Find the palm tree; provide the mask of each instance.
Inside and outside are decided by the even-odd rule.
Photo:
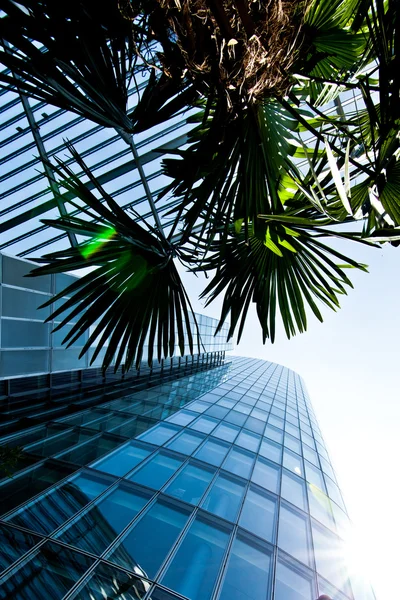
[[[65,215],[51,225],[90,239],[76,248],[43,257],[46,266],[35,269],[34,274],[98,267],[67,291],[74,296],[64,307],[87,311],[65,341],[72,341],[100,319],[90,343],[100,337],[98,350],[111,335],[104,365],[125,363],[126,368],[141,360],[145,339],[149,341],[149,363],[157,342],[157,358],[173,353],[176,335],[183,352],[183,330],[174,331],[174,315],[180,328],[182,314],[188,335],[190,304],[172,260],[179,260],[190,270],[211,273],[212,279],[202,294],[211,300],[225,293],[219,327],[230,316],[229,336],[242,332],[250,303],[255,303],[264,339],[274,339],[276,316],[279,312],[288,337],[306,329],[309,311],[322,321],[321,304],[335,310],[350,281],[345,269],[366,267],[337,252],[320,238],[340,237],[370,245],[400,240],[399,75],[395,59],[399,42],[398,3],[393,0],[278,0],[269,4],[234,0],[222,3],[211,0],[143,0],[139,2],[109,3],[106,12],[88,0],[60,4],[44,0],[6,1],[0,4],[6,15],[0,22],[4,50],[0,58],[10,72],[0,76],[0,81],[9,88],[73,111],[104,126],[115,128],[136,153],[132,135],[164,122],[186,107],[195,108],[189,146],[164,161],[164,171],[171,181],[163,193],[175,194],[177,201],[172,214],[173,227],[167,236],[162,229],[161,217],[149,195],[156,229],[123,213],[104,191],[71,146],[72,155],[101,195],[101,201],[91,194],[61,161],[52,166],[64,185],[82,202],[78,206],[93,222]],[[128,88],[138,73],[149,72],[146,86],[134,111],[126,112]],[[340,99],[344,93],[362,96],[355,113],[343,112]],[[355,222],[354,233],[342,228]],[[133,300],[139,312],[131,315]],[[336,102],[337,112],[329,110]]]

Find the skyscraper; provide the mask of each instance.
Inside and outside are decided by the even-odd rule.
[[[58,400],[53,401],[53,411],[33,409],[19,424],[15,433],[4,435],[1,442],[24,447],[25,454],[13,479],[4,478],[0,493],[2,500],[0,563],[2,569],[0,598],[55,598],[170,600],[186,598],[194,600],[313,600],[323,593],[340,600],[369,598],[355,593],[345,560],[342,538],[349,522],[333,470],[303,382],[295,372],[266,361],[229,356],[224,364],[194,365],[185,374],[183,362],[175,371],[168,369],[149,380],[149,374],[132,379],[125,387],[90,390],[79,394],[69,413],[57,412]]]

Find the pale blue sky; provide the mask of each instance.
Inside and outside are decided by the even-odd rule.
[[[400,372],[399,356],[400,320],[399,300],[400,294],[400,249],[388,245],[379,250],[348,243],[340,248],[350,256],[369,265],[369,274],[353,270],[349,272],[355,287],[341,300],[342,307],[336,314],[328,309],[324,310],[324,324],[310,317],[309,331],[288,341],[282,333],[274,344],[262,345],[261,332],[255,312],[249,316],[241,343],[235,349],[236,354],[270,360],[286,366],[298,372],[305,379],[339,481],[350,516],[358,531],[360,542],[359,552],[373,583],[377,600],[398,597],[398,540],[400,536],[400,519],[399,515],[400,481],[398,470],[400,463],[400,406],[398,388]],[[184,279],[196,310],[214,317],[220,315],[217,304],[204,309],[203,304],[195,301],[195,293],[201,290],[201,281],[187,275]]]

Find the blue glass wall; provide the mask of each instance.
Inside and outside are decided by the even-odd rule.
[[[108,402],[101,398],[97,406],[73,416],[46,423],[8,439],[9,443],[22,445],[33,463],[0,486],[2,502],[0,566],[2,570],[0,598],[59,598],[171,600],[178,598],[197,600],[312,600],[325,593],[337,600],[368,600],[374,596],[367,587],[361,591],[347,566],[343,539],[350,522],[314,413],[300,377],[288,369],[265,361],[235,357],[226,365]]]
[[[35,278],[24,277],[35,265],[29,261],[5,255],[0,253],[0,380],[11,377],[88,368],[95,348],[90,348],[87,354],[79,359],[80,352],[89,337],[87,331],[68,348],[63,347],[62,342],[71,327],[82,315],[77,315],[71,322],[53,334],[51,332],[64,316],[48,323],[43,323],[52,311],[50,307],[38,310],[39,307],[75,281],[75,277],[65,274],[48,275]],[[228,330],[227,324],[214,336],[218,320],[198,314],[196,316],[205,352],[213,352],[233,349],[232,342],[226,342]],[[93,363],[93,367],[101,366],[107,348],[104,348]],[[190,315],[192,333],[195,333],[194,321]],[[179,346],[175,347],[175,355],[180,356]],[[185,354],[190,354],[188,345],[185,349]],[[144,357],[148,351],[145,344]]]

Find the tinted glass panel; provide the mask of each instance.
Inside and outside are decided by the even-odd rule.
[[[307,565],[311,565],[310,544],[310,538],[308,521],[307,517],[285,506],[281,505],[279,519],[278,546],[288,553]]]
[[[197,459],[204,461],[213,465],[219,466],[224,459],[229,449],[228,445],[217,441],[212,439],[208,439],[195,455]]]
[[[58,488],[52,490],[47,494],[17,513],[15,516],[10,517],[11,522],[44,534],[50,533],[75,514],[90,501],[106,490],[112,482],[90,474],[82,474]]]
[[[249,600],[249,585],[251,588],[251,600],[266,600],[268,595],[271,567],[271,554],[259,544],[236,538],[232,547],[228,563],[225,577],[219,597],[219,600]]]
[[[308,573],[298,570],[294,567],[290,567],[282,562],[278,562],[277,567],[275,589],[275,600],[315,600],[314,586],[312,582],[312,575],[308,575]]]
[[[255,455],[251,453],[244,450],[236,449],[232,449],[223,465],[224,469],[245,478],[249,477],[254,460]]]
[[[108,559],[148,578],[154,578],[165,557],[184,526],[191,512],[158,501],[146,513],[127,535]]]
[[[159,424],[147,432],[141,435],[139,438],[145,441],[157,445],[162,445],[174,436],[181,428],[171,425],[163,424]]]
[[[177,470],[181,465],[183,460],[160,452],[142,467],[132,475],[128,479],[155,489],[160,489]]]
[[[263,456],[279,464],[281,463],[282,455],[282,446],[268,439],[264,439],[261,443],[260,450],[259,448],[259,453]]]
[[[243,447],[250,451],[257,452],[260,441],[260,436],[246,431],[242,431],[239,435],[235,443],[238,445]]]
[[[92,559],[78,553],[67,550],[55,544],[48,543],[37,553],[31,556],[30,560],[21,566],[17,572],[11,574],[9,578],[2,583],[1,598],[14,598],[34,600],[43,600],[45,590],[49,590],[51,598],[55,600],[61,599],[93,563]]]
[[[268,541],[273,542],[275,535],[276,509],[276,500],[266,493],[253,489],[249,489],[247,493],[241,515],[239,524],[245,528]]]
[[[256,461],[251,479],[255,483],[275,493],[278,493],[280,468],[274,464],[268,461],[261,458],[258,458]]]
[[[229,442],[233,442],[237,436],[238,432],[239,432],[239,428],[233,425],[226,424],[222,423],[214,430],[213,435]]]
[[[85,465],[111,451],[120,445],[125,441],[123,438],[119,438],[103,434],[102,436],[91,441],[81,446],[60,455],[60,459],[73,462],[79,465]]]
[[[146,504],[150,496],[144,493],[136,491],[121,485],[119,487],[102,499],[87,512],[80,516],[78,520],[73,523],[59,536],[62,541],[100,555],[106,548]]]
[[[282,497],[303,510],[307,511],[307,502],[306,497],[305,482],[300,478],[295,475],[283,470],[282,476],[281,493]]]
[[[330,532],[326,529],[318,526],[313,521],[312,528],[316,564],[317,572],[339,589],[346,593],[349,593],[349,586],[347,570],[345,564],[345,556],[343,542],[335,535]],[[334,556],[335,560],[330,559]]]
[[[219,475],[207,495],[202,505],[203,508],[221,517],[234,522],[236,519],[243,496],[246,483],[235,480],[223,475]]]
[[[191,526],[166,573],[162,580],[164,585],[193,600],[208,600],[211,596],[221,564],[224,553],[230,536],[227,532],[201,520],[197,519]]]
[[[219,422],[214,419],[210,418],[206,416],[202,416],[197,420],[191,424],[191,428],[205,433],[209,433],[215,428],[218,423]]]
[[[132,443],[119,449],[111,455],[92,465],[92,467],[117,476],[123,476],[148,456],[153,450],[141,446],[138,444]]]
[[[15,507],[64,478],[73,472],[76,468],[71,466],[67,466],[56,461],[46,461],[45,463],[30,470],[30,471],[19,476],[15,476],[12,480],[5,482],[0,488],[1,503],[0,504],[2,514]]]
[[[41,538],[25,533],[13,528],[0,525],[0,572],[1,572],[10,566],[13,562],[19,558],[26,552],[32,548],[35,544],[39,542]]]
[[[169,494],[184,501],[194,504],[198,504],[210,482],[214,475],[214,471],[210,471],[199,467],[198,466],[189,464],[180,472],[168,486],[165,491]]]
[[[173,450],[185,454],[192,454],[204,439],[204,436],[189,431],[185,431],[176,438],[176,439],[169,444],[168,447]]]
[[[81,600],[105,600],[105,598],[115,600],[141,600],[149,588],[149,584],[140,578],[104,564],[100,564],[94,571],[89,580],[71,597]]]

